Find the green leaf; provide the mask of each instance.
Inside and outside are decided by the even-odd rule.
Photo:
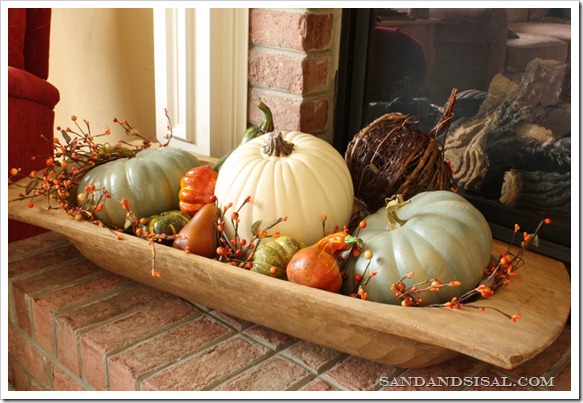
[[[253,223],[251,227],[251,233],[255,236],[259,230],[260,228],[261,223],[262,225],[262,220],[258,220]]]
[[[26,195],[28,195],[33,191],[35,190],[37,185],[39,181],[36,179],[32,179],[28,184],[25,191]]]
[[[537,234],[530,234],[532,238],[531,243],[533,246],[538,247],[540,246],[540,240]]]
[[[65,140],[68,145],[71,141],[71,138],[66,131],[67,130],[61,130],[61,134]]]

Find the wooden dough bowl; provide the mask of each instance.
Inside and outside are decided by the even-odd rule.
[[[146,285],[229,314],[323,346],[384,364],[407,368],[424,367],[446,361],[461,353],[502,368],[511,369],[535,356],[549,346],[561,334],[570,313],[570,277],[564,265],[556,261],[529,251],[524,254],[525,264],[511,282],[490,298],[471,304],[496,308],[511,314],[520,313],[521,318],[515,323],[494,310],[431,308],[406,308],[356,299],[283,281],[157,244],[155,262],[161,277],[152,276],[152,248],[145,240],[129,235],[120,240],[109,229],[67,218],[64,212],[56,209],[48,210],[40,200],[34,208],[27,207],[27,202],[15,201],[8,204],[8,218],[43,227],[62,234],[89,260],[110,271]],[[497,257],[509,245],[495,241],[492,254]],[[9,198],[14,200],[21,189],[12,184],[9,188]]]

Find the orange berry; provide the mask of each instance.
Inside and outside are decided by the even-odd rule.
[[[413,305],[413,300],[411,298],[407,298],[402,301],[401,304],[404,307],[408,307]]]
[[[121,205],[123,209],[127,211],[130,210],[130,204],[128,200],[124,198],[122,198],[120,202]]]
[[[480,293],[483,298],[487,298],[494,294],[494,293],[490,287],[484,285],[480,285],[476,290]]]
[[[519,314],[515,314],[513,315],[512,315],[510,319],[511,319],[512,322],[516,322],[517,320],[517,319],[521,318],[521,315]]]

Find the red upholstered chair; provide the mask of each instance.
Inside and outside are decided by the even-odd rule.
[[[51,9],[26,9],[8,8],[8,46],[8,164],[9,168],[21,168],[23,174],[27,175],[31,170],[39,170],[44,167],[46,158],[52,155],[52,144],[42,138],[41,134],[53,141],[54,108],[60,98],[59,91],[48,80]],[[29,237],[44,231],[40,228],[9,220],[9,242]]]

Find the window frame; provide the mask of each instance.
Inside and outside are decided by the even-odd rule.
[[[205,156],[219,157],[232,149],[247,126],[248,28],[249,13],[247,8],[163,8],[154,10],[155,89],[156,95],[156,127],[160,142],[164,141],[163,137],[168,131],[169,123],[163,111],[168,111],[174,137],[172,145]]]

